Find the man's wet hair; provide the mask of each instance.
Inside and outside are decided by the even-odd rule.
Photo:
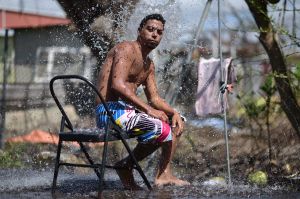
[[[161,14],[150,14],[143,18],[138,29],[140,31],[144,26],[147,22],[149,20],[158,20],[162,22],[163,26],[164,26],[166,21]]]

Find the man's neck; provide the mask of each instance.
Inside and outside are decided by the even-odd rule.
[[[136,41],[138,45],[141,50],[141,51],[143,58],[146,58],[148,55],[153,49],[151,49],[142,43],[139,38],[136,40]]]

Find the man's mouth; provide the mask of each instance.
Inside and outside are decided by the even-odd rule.
[[[158,42],[154,40],[153,40],[149,40],[149,43],[156,44],[157,46]]]

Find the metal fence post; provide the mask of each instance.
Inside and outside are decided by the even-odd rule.
[[[3,136],[5,129],[5,121],[6,103],[6,92],[7,74],[7,64],[8,46],[8,29],[5,29],[4,47],[3,60],[3,75],[2,90],[1,107],[0,111],[1,118],[0,135],[0,148],[1,150],[4,146],[4,142],[3,140],[4,136]]]

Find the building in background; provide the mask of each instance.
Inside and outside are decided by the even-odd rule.
[[[76,36],[70,29],[72,26],[71,20],[67,19],[64,12],[57,1],[49,0],[12,0],[8,1],[0,0],[0,47],[0,54],[1,58],[0,65],[0,93],[3,94],[4,68],[3,60],[4,50],[5,30],[8,30],[8,50],[6,60],[6,90],[5,98],[6,110],[28,108],[42,105],[41,99],[49,99],[49,92],[44,92],[48,87],[49,80],[56,74],[65,74],[69,73],[76,74],[80,74],[86,76],[90,75],[90,67],[93,63],[90,51]],[[41,96],[42,93],[48,96]]]
[[[56,1],[48,0],[39,1],[35,0],[13,0],[11,1],[0,1],[0,25],[2,32],[6,29],[10,30],[9,45],[10,53],[8,66],[9,78],[10,82],[30,82],[35,80],[42,81],[42,77],[46,77],[45,81],[49,80],[52,75],[53,64],[68,65],[72,64],[74,62],[80,62],[80,59],[84,59],[86,64],[86,59],[89,55],[89,51],[79,39],[70,31],[68,29],[71,24],[70,20],[66,18],[64,12]],[[41,74],[41,71],[47,72],[49,74]],[[62,59],[65,53],[67,59]],[[79,57],[77,56],[83,53],[83,56]],[[37,77],[34,75],[41,75],[41,77]],[[76,54],[75,58],[71,57]],[[1,80],[3,75],[1,75]]]

